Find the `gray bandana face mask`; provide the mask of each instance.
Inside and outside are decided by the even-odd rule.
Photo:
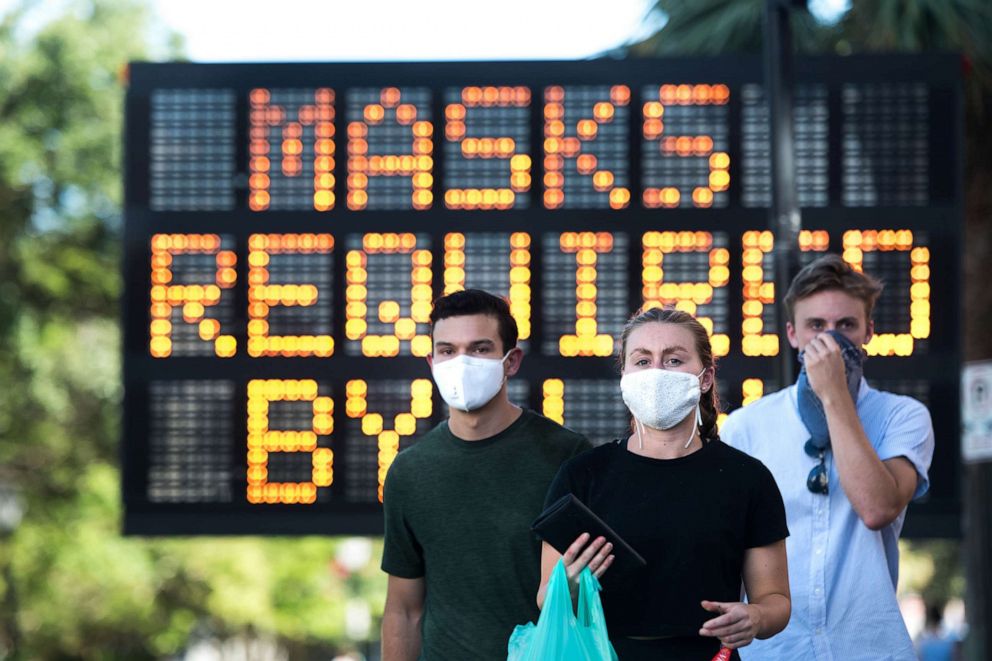
[[[823,455],[830,447],[829,432],[825,413],[821,402],[811,387],[804,362],[805,352],[800,352],[798,358],[802,366],[797,382],[797,403],[799,416],[810,435],[804,446],[805,453],[813,457],[820,457],[822,466]],[[839,344],[845,367],[845,372],[849,393],[856,404],[863,372],[863,366],[865,355],[862,349],[856,346],[842,334],[836,331],[827,331]],[[822,470],[822,477],[818,474],[816,479],[823,482],[820,488],[826,489],[826,472]]]

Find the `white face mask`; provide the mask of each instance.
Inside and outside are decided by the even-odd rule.
[[[701,392],[699,377],[705,372],[705,368],[697,375],[684,372],[652,368],[623,374],[620,384],[623,401],[639,424],[659,430],[667,430],[679,424],[695,409],[696,413],[696,428],[701,422],[699,407]],[[696,433],[695,427],[685,447],[689,447]],[[640,428],[636,430],[642,447]]]
[[[501,360],[487,359],[460,355],[445,361],[433,363],[432,373],[442,399],[451,407],[463,411],[469,412],[480,408],[492,400],[501,389],[505,380],[503,365],[509,353]]]

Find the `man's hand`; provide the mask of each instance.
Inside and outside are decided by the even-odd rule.
[[[817,396],[825,406],[832,399],[839,397],[843,393],[849,395],[845,366],[840,345],[836,341],[829,333],[821,333],[810,341],[804,348],[804,363],[810,385]]]

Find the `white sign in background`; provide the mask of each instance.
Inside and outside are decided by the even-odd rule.
[[[962,409],[962,460],[966,462],[992,461],[992,361],[967,362],[962,369],[962,391],[961,395]]]

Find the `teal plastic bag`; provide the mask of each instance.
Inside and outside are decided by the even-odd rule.
[[[617,661],[617,656],[609,640],[599,593],[601,587],[595,576],[586,567],[580,575],[579,582],[578,615],[573,612],[567,577],[563,561],[559,560],[554,569],[548,585],[545,601],[537,624],[531,623],[516,626],[509,640],[507,661]]]

